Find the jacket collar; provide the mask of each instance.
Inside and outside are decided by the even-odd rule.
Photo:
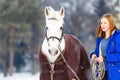
[[[116,30],[113,30],[112,32],[112,36],[114,34]]]

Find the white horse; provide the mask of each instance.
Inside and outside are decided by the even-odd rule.
[[[81,43],[75,36],[67,34],[63,34],[64,15],[64,13],[65,11],[63,7],[58,11],[56,11],[51,7],[46,7],[44,13],[45,11],[46,24],[45,29],[46,27],[46,32],[44,41],[43,42],[42,46],[40,50],[40,56],[39,54],[40,64],[40,68],[41,72],[40,76],[40,80],[90,80],[92,79],[88,79],[87,71],[90,69],[90,63],[86,52],[84,48]]]

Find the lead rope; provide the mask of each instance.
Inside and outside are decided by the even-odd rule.
[[[51,65],[50,63],[51,68],[51,72],[50,70],[51,76],[51,80],[53,80],[54,68],[54,63],[52,63]]]
[[[60,51],[61,55],[63,59],[63,60],[67,66],[71,71],[77,79],[78,80],[80,80],[76,73],[70,66],[67,62],[62,53],[60,45],[58,48]]]
[[[94,60],[92,60],[92,65],[91,63],[92,67],[92,75],[95,80],[102,80],[104,76],[105,72],[104,63],[102,62],[103,63],[99,63]]]
[[[101,71],[100,78],[99,76],[100,80],[102,80],[105,74],[105,67],[104,62],[99,63],[99,66],[98,66]],[[101,53],[98,55],[104,57],[102,55],[101,44],[100,42],[99,52]]]
[[[92,62],[91,67],[92,65],[92,75],[95,80],[102,80],[105,74],[105,67],[104,62],[99,63],[94,60],[96,59],[93,59]],[[99,51],[99,56],[102,56],[101,46],[101,42],[100,44]]]

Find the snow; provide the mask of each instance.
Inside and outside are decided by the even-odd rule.
[[[30,73],[14,73],[13,76],[10,76],[4,77],[2,73],[0,73],[0,80],[39,80],[39,74],[41,73],[35,73],[37,74],[33,75]]]

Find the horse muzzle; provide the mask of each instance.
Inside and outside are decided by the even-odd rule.
[[[52,48],[51,48],[47,50],[49,51],[48,52],[53,56],[57,55],[58,53],[58,49]]]

